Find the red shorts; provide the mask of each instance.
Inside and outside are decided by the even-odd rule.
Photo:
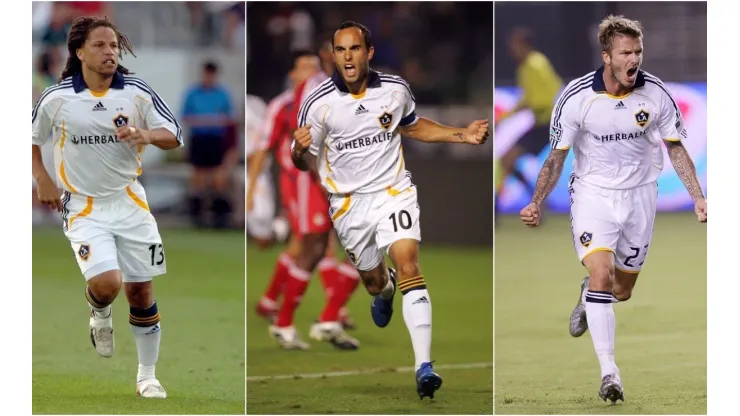
[[[329,205],[327,197],[320,184],[315,181],[309,172],[300,172],[296,175],[280,174],[280,191],[283,207],[287,212],[293,233],[300,238],[304,235],[329,232],[333,227],[329,212]]]

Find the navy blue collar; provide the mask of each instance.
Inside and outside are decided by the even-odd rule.
[[[334,72],[331,77],[332,81],[337,89],[342,92],[346,93],[350,93],[345,83],[340,74],[340,72],[337,68]],[[369,69],[368,77],[368,81],[367,88],[377,88],[381,86],[381,80],[379,75],[375,70]]]
[[[85,82],[81,72],[75,74],[72,78],[72,82],[75,93],[79,93],[89,88]],[[110,87],[116,89],[123,89],[125,81],[124,76],[120,72],[116,71],[113,77]]]
[[[595,73],[593,79],[592,87],[595,93],[606,93],[606,88],[603,79],[604,66],[602,65]],[[638,68],[638,72],[634,88],[642,88],[645,84],[645,80],[644,71]]]

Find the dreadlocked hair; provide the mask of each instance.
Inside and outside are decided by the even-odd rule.
[[[72,23],[68,36],[67,43],[67,47],[69,55],[67,60],[66,65],[58,82],[70,76],[81,73],[82,69],[82,64],[77,55],[77,50],[83,47],[90,32],[99,27],[107,27],[113,30],[116,34],[119,44],[119,59],[123,57],[124,51],[135,57],[132,46],[127,36],[119,31],[115,25],[106,18],[87,16],[83,16],[75,19]],[[117,71],[125,75],[129,75],[134,73],[118,63]]]

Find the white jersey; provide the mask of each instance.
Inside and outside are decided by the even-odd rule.
[[[258,150],[263,140],[261,131],[261,127],[265,120],[266,108],[266,103],[260,98],[256,96],[247,94],[246,99],[246,156],[248,157]]]
[[[634,90],[625,96],[618,97],[607,94],[603,83],[603,67],[569,83],[559,98],[552,115],[550,137],[552,149],[566,150],[573,146],[575,158],[572,172],[577,179],[603,188],[616,189],[630,189],[656,181],[663,169],[664,162],[661,141],[679,141],[687,137],[679,107],[661,80],[641,69],[638,73]]]
[[[313,90],[302,104],[298,114],[298,127],[310,124],[313,141],[309,149],[310,153],[318,157],[318,169],[324,188],[332,194],[371,193],[386,190],[392,193],[403,182],[410,185],[410,174],[405,168],[399,127],[415,124],[418,120],[415,111],[415,101],[408,83],[400,77],[371,71],[368,76],[368,87],[363,95],[355,96],[349,92],[340,75],[336,73]]]
[[[54,148],[54,163],[58,186],[71,193],[96,198],[105,198],[122,192],[142,173],[141,158],[145,145],[132,147],[119,140],[115,133],[116,127],[129,126],[150,130],[165,128],[174,134],[182,146],[181,129],[173,114],[158,94],[142,80],[116,73],[110,88],[106,93],[98,94],[89,90],[80,73],[70,77],[44,91],[32,112],[32,144],[42,146],[52,137]]]

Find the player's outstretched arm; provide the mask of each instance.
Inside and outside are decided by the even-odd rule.
[[[473,122],[466,128],[457,128],[442,125],[434,121],[420,117],[416,123],[406,126],[399,127],[403,135],[412,139],[429,143],[441,143],[439,142],[455,143],[483,144],[488,139],[489,133],[489,124],[488,120],[477,120]]]
[[[697,175],[695,166],[687,150],[680,141],[665,141],[669,158],[677,174],[685,186],[692,199],[696,202],[705,198]]]
[[[543,165],[539,173],[535,187],[532,202],[540,206],[550,194],[555,187],[561,176],[565,160],[570,149],[553,149],[548,156]]]

